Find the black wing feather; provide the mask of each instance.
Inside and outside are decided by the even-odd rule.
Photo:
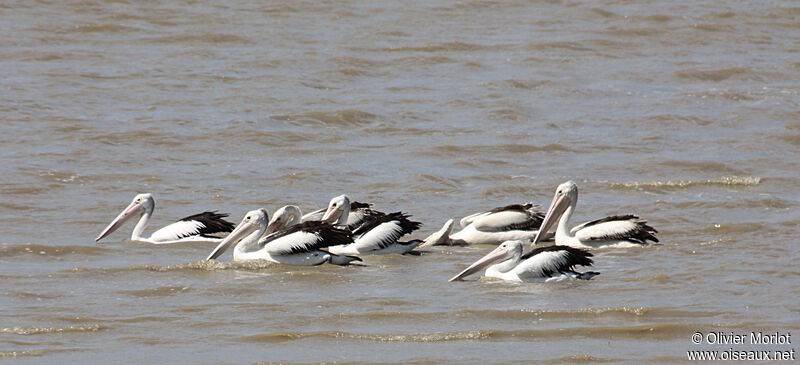
[[[368,203],[364,203],[355,201],[352,201],[350,206],[351,210],[354,210],[362,208],[371,208],[372,204]]]
[[[385,248],[399,240],[404,235],[409,234],[418,229],[422,224],[419,222],[409,220],[410,215],[399,212],[389,213],[378,216],[369,217],[364,223],[353,232],[356,241],[357,240],[367,233],[384,223],[397,222],[400,228],[400,232],[395,232],[382,238],[377,244],[378,247]]]
[[[515,211],[527,214],[528,218],[525,222],[507,225],[494,231],[530,230],[539,230],[544,219],[544,214],[537,210],[538,206],[532,203],[527,203],[525,204],[513,204],[495,208],[489,211],[489,214],[507,211]]]
[[[639,216],[631,214],[627,214],[625,215],[615,215],[599,219],[583,224],[583,228],[607,222],[626,220],[632,221],[636,224],[636,228],[632,231],[627,232],[623,235],[612,235],[593,238],[593,240],[628,240],[637,243],[646,244],[647,239],[657,243],[660,240],[655,236],[658,232],[653,226],[648,225],[646,221],[641,220]]]
[[[386,214],[382,212],[372,209],[370,203],[351,202],[351,207],[350,214],[348,220],[347,227],[352,231],[356,230],[366,222],[377,217],[385,216]],[[350,221],[351,216],[352,217],[356,218],[352,221]]]
[[[198,228],[198,235],[209,238],[219,238],[219,236],[228,234],[235,228],[235,224],[225,220],[224,218],[230,215],[226,213],[217,213],[217,211],[205,211],[205,212],[182,218],[180,221],[197,221],[203,226]]]
[[[362,225],[360,225],[357,229],[353,230],[353,236],[358,237],[384,223],[395,221],[399,222],[402,232],[401,236],[411,233],[421,227],[422,223],[409,220],[410,215],[400,212],[394,212],[394,213],[375,215],[367,217]]]
[[[539,247],[521,256],[521,260],[523,261],[543,252],[555,252],[562,251],[566,252],[565,259],[556,266],[550,268],[546,267],[542,268],[541,277],[551,277],[556,273],[575,273],[574,266],[591,266],[594,262],[591,258],[593,254],[584,250],[567,246],[553,245],[555,246]]]
[[[276,232],[265,237],[259,241],[260,246],[263,247],[275,240],[300,231],[313,234],[317,237],[316,241],[307,246],[291,246],[290,249],[278,252],[276,253],[280,255],[298,254],[310,251],[322,249],[330,246],[345,245],[353,242],[352,234],[349,230],[338,228],[330,224],[318,221],[308,221],[290,227],[282,231]]]

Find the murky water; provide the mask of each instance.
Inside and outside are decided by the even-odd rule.
[[[26,363],[253,363],[260,362],[473,363],[674,362],[684,360],[694,331],[800,331],[797,227],[800,222],[800,8],[790,2],[712,2],[704,5],[689,1],[602,5],[591,2],[349,2],[263,3],[61,1],[0,3],[0,223],[0,357]],[[615,213],[637,213],[660,230],[661,245],[639,249],[595,251],[597,279],[587,282],[515,285],[486,280],[450,283],[446,280],[493,247],[435,248],[420,257],[368,257],[366,267],[239,265],[201,262],[213,247],[200,245],[160,247],[124,242],[132,227],[126,226],[99,247],[92,240],[137,192],[153,192],[157,201],[152,228],[202,210],[219,209],[238,222],[246,211],[264,206],[272,211],[289,202],[313,210],[342,192],[382,210],[404,210],[425,224],[418,238],[438,229],[445,219],[515,202],[548,203],[556,185],[571,178],[582,188],[575,222]]]

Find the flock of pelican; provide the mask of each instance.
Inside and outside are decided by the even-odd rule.
[[[95,238],[97,242],[111,234],[131,218],[139,217],[130,237],[131,241],[161,244],[188,242],[204,242],[217,244],[206,260],[217,259],[233,246],[233,261],[263,260],[286,265],[318,265],[323,264],[346,265],[362,260],[360,256],[388,254],[419,255],[418,248],[439,245],[473,245],[480,244],[499,245],[449,280],[454,281],[485,270],[485,276],[513,282],[544,281],[557,281],[569,279],[589,279],[600,273],[576,271],[576,266],[589,267],[594,263],[588,250],[603,247],[633,247],[658,242],[657,231],[635,215],[610,216],[570,227],[569,222],[577,204],[578,188],[574,182],[568,181],[558,186],[549,208],[543,215],[533,203],[509,205],[469,215],[459,221],[461,229],[454,233],[454,219],[448,220],[440,230],[423,239],[400,240],[419,228],[422,223],[410,220],[410,216],[402,212],[386,213],[373,209],[370,204],[353,201],[345,194],[332,198],[327,207],[305,214],[295,204],[279,208],[271,218],[265,208],[248,211],[238,226],[224,219],[229,215],[209,211],[189,216],[158,230],[147,237],[142,236],[156,205],[151,194],[140,194]],[[554,240],[554,245],[539,245],[544,240]],[[533,248],[524,253],[526,243]],[[555,224],[555,235],[548,233]]]

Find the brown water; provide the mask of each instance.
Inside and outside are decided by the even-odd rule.
[[[800,7],[790,2],[709,2],[681,1],[603,5],[589,1],[240,3],[227,5],[198,1],[161,3],[118,1],[7,2],[0,4],[0,223],[0,357],[24,363],[254,363],[258,362],[473,363],[675,362],[685,360],[693,331],[800,331],[798,228],[800,216]],[[209,208],[231,213],[237,223],[246,210],[295,203],[312,210],[342,192],[382,210],[406,210],[426,225],[416,235],[423,238],[449,218],[524,200],[547,205],[556,185],[571,178],[582,188],[575,222],[615,213],[638,213],[659,230],[663,245],[640,249],[595,251],[597,279],[587,282],[515,285],[484,280],[449,284],[447,280],[492,247],[435,248],[421,257],[369,257],[365,267],[237,265],[201,262],[212,246],[159,247],[123,242],[133,227],[129,224],[99,247],[91,241],[137,192],[153,192],[157,202],[152,228]]]

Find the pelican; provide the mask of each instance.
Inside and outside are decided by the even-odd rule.
[[[368,219],[377,216],[385,214],[385,213],[371,209],[372,204],[354,201],[350,203],[350,210],[347,216],[346,224],[351,231],[356,229]],[[306,214],[301,217],[301,222],[312,221],[321,221],[328,208],[326,207]]]
[[[523,255],[523,242],[518,240],[502,242],[498,247],[449,280],[455,281],[480,271],[486,267],[486,276],[512,282],[551,281],[559,281],[567,279],[580,279],[587,280],[599,274],[598,272],[578,272],[574,270],[574,266],[590,266],[594,263],[591,258],[592,254],[580,249],[564,246],[555,246],[541,247]]]
[[[352,242],[351,232],[320,222],[307,222],[294,225],[286,229],[262,237],[267,231],[269,213],[263,208],[248,212],[238,226],[208,255],[207,260],[216,259],[228,249],[235,244],[233,258],[234,262],[254,260],[264,260],[282,264],[311,266],[325,263],[346,264],[352,261],[361,261],[359,257],[334,255],[322,249],[332,245],[340,245]]]
[[[544,215],[538,210],[539,206],[529,203],[524,204],[513,204],[473,214],[461,219],[459,223],[463,229],[455,233],[451,233],[454,225],[452,220],[448,220],[443,227],[437,234],[437,240],[425,239],[425,246],[436,245],[451,245],[498,244],[505,241],[514,240],[532,241],[537,234]]]
[[[656,236],[657,230],[647,224],[636,215],[629,215],[611,216],[581,224],[571,229],[568,228],[568,222],[572,215],[577,204],[578,192],[577,185],[570,180],[558,186],[558,187],[543,222],[539,233],[547,232],[557,220],[558,222],[555,237],[555,244],[583,248],[610,247],[608,246],[626,247],[646,245],[648,240],[655,242],[660,242]],[[541,235],[537,234],[533,241],[534,245],[539,242]]]
[[[234,227],[233,223],[224,220],[228,215],[208,211],[183,218],[154,232],[150,237],[141,237],[154,211],[155,203],[151,193],[137,194],[132,201],[100,234],[95,240],[97,242],[109,235],[130,219],[138,215],[139,220],[132,232],[130,239],[134,241],[156,244],[166,244],[186,242],[195,242],[218,243],[225,236],[232,231]]]
[[[348,245],[334,246],[329,248],[332,253],[349,255],[366,254],[385,254],[396,253],[405,254],[410,253],[423,241],[415,240],[404,242],[398,241],[401,237],[418,229],[422,223],[409,220],[410,216],[401,212],[386,214],[369,215],[362,224],[353,231],[354,242]],[[348,195],[340,195],[331,200],[321,221],[342,226],[347,223],[351,204]]]
[[[300,208],[295,205],[287,205],[276,210],[269,222],[265,234],[268,235],[295,225],[302,223],[303,214]],[[311,220],[315,222],[320,220]]]

